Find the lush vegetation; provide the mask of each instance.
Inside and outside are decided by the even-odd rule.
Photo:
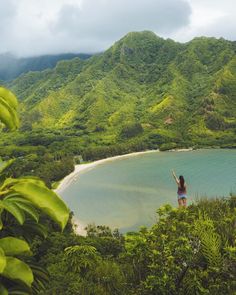
[[[12,165],[13,160],[3,162],[0,158],[0,294],[4,295],[13,294],[32,294],[32,292],[36,294],[43,289],[47,276],[44,270],[34,263],[30,246],[30,242],[38,234],[45,236],[46,230],[41,221],[39,216],[43,213],[52,218],[59,226],[62,230],[66,226],[69,215],[69,210],[63,201],[52,191],[47,188],[43,181],[38,178],[33,177],[7,178],[4,172],[7,167]],[[13,93],[4,88],[0,87],[0,121],[6,125],[9,129],[14,130],[18,128],[19,122],[17,114],[17,100]]]
[[[235,294],[236,284],[236,198],[232,197],[227,199],[201,200],[185,209],[176,209],[167,205],[157,209],[158,221],[150,229],[141,228],[139,232],[132,232],[122,235],[116,230],[112,232],[109,228],[102,226],[88,225],[87,230],[87,237],[77,236],[69,226],[63,234],[54,230],[46,240],[35,239],[34,244],[34,254],[37,261],[42,267],[47,269],[50,275],[50,280],[46,289],[42,294],[61,294],[106,295],[121,294],[150,295],[189,294],[193,295],[202,294],[216,295],[221,294]]]

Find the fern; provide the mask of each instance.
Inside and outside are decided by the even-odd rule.
[[[199,215],[199,219],[195,221],[194,226],[195,231],[195,235],[199,238],[200,242],[200,250],[202,254],[206,260],[209,267],[220,267],[222,264],[223,258],[221,254],[221,243],[222,245],[221,237],[216,233],[213,221],[204,213]]]
[[[96,263],[99,258],[100,258],[95,247],[87,245],[77,245],[68,247],[64,250],[65,252],[65,261],[67,261],[69,269],[71,269],[75,272],[84,272],[90,268],[93,267],[94,263]]]
[[[202,286],[202,278],[199,278],[199,275],[196,273],[198,272],[190,271],[184,280],[184,290],[183,294],[186,295],[197,295],[210,294],[208,290]]]

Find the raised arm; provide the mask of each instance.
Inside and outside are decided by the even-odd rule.
[[[178,185],[179,185],[179,181],[174,171],[175,170],[172,170],[172,174],[177,184]]]

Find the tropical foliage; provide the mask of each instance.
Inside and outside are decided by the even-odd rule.
[[[17,104],[18,106],[17,100],[14,94],[5,88],[1,87],[0,88],[0,121],[2,121],[9,129],[14,130],[18,128],[19,126],[19,122],[18,117],[16,112]]]
[[[40,215],[42,212],[53,219],[63,230],[66,225],[69,215],[69,210],[63,201],[52,191],[47,188],[43,181],[38,178],[29,177],[13,178],[6,178],[4,172],[7,167],[11,165],[15,161],[11,160],[4,162],[0,160],[0,286],[1,294],[27,294],[36,293],[42,289],[45,275],[44,271],[36,266],[32,265],[29,258],[32,254],[29,242],[39,233],[46,235],[46,230],[40,222]],[[16,129],[19,123],[16,111],[17,105],[16,97],[8,90],[4,88],[0,88],[0,110],[1,114],[0,119],[9,129]]]
[[[234,294],[236,286],[236,230],[235,226],[236,218],[236,200],[234,196],[229,198],[211,200],[203,199],[185,209],[176,209],[166,205],[157,210],[158,220],[150,229],[144,227],[138,232],[130,232],[124,235],[120,234],[117,230],[113,231],[104,226],[88,225],[87,230],[87,237],[78,236],[69,228],[63,233],[53,231],[43,242],[35,241],[34,252],[40,264],[49,271],[50,281],[47,285],[47,290],[42,294],[77,294],[90,295],[95,294],[150,295],[189,294],[193,295],[202,294],[214,295],[219,294]]]

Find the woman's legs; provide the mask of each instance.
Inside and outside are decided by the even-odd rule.
[[[179,208],[183,207],[186,208],[187,206],[187,199],[184,197],[180,198],[182,197],[178,198],[178,202]]]
[[[178,203],[180,209],[183,205],[183,200],[180,198],[178,198]]]

